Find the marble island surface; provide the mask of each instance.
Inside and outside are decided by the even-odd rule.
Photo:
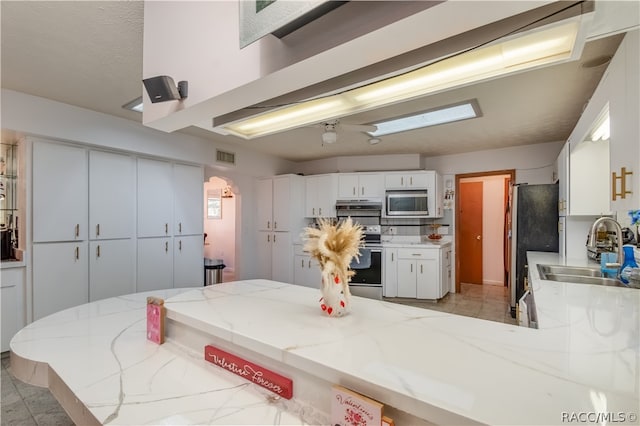
[[[66,310],[32,323],[17,334],[11,342],[13,372],[19,379],[46,386],[63,388],[80,402],[78,409],[102,424],[328,424],[329,392],[309,392],[335,382],[379,401],[400,413],[435,424],[562,424],[571,413],[626,413],[626,424],[636,424],[640,397],[640,290],[559,283],[541,280],[533,274],[535,262],[559,264],[557,254],[531,254],[532,285],[536,299],[540,329],[530,329],[354,296],[350,315],[337,319],[324,315],[318,306],[319,290],[265,280],[240,281],[184,291],[158,291],[151,294],[167,299],[168,341],[160,347],[145,340],[144,303],[147,293],[113,298]],[[203,360],[203,342],[237,350],[240,356],[260,363],[294,380],[294,399],[270,399],[272,394]]]

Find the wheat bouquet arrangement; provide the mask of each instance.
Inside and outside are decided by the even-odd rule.
[[[327,314],[331,316],[341,316],[349,312],[350,298],[349,283],[355,272],[349,268],[354,257],[359,262],[360,250],[363,246],[362,235],[362,227],[352,222],[351,217],[336,224],[328,220],[320,220],[317,227],[306,227],[303,234],[305,241],[304,250],[319,262],[321,269],[321,288],[322,296],[320,300],[320,307]]]

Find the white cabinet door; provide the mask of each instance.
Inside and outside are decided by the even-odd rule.
[[[258,253],[257,260],[257,278],[271,279],[272,275],[272,232],[258,231],[257,252]]]
[[[137,292],[173,288],[173,241],[171,237],[162,237],[160,238],[141,238],[137,240],[137,255],[138,261],[136,287]]]
[[[98,151],[89,151],[89,239],[109,239],[130,238],[134,237],[135,203],[135,161],[133,157],[127,155]]]
[[[87,242],[62,242],[58,243],[33,244],[33,311],[34,321],[58,311],[83,304],[89,302],[88,263],[88,247]]]
[[[303,286],[307,286],[307,262],[308,256],[304,255],[295,255],[293,263],[294,277],[294,284]]]
[[[0,352],[4,352],[10,350],[10,341],[15,334],[25,326],[25,306],[23,297],[25,285],[25,267],[3,269],[1,273],[3,278],[0,280],[1,328],[0,332],[1,344]]]
[[[89,301],[94,301],[134,293],[136,289],[135,281],[136,275],[135,239],[120,239],[118,240],[103,240],[91,241],[89,245]]]
[[[197,235],[203,233],[203,194],[204,180],[202,167],[189,165],[178,164],[174,164],[173,168],[174,186],[174,235]]]
[[[338,199],[355,199],[359,198],[359,180],[357,174],[339,174],[338,181]]]
[[[408,189],[424,189],[428,187],[429,183],[429,175],[424,172],[418,172],[414,173],[410,173],[406,175],[404,179],[405,179],[406,185]]]
[[[577,144],[571,151],[569,162],[569,190],[570,206],[569,215],[592,215],[597,216],[609,214],[610,194],[609,141],[601,141],[595,142],[585,141]]]
[[[385,189],[390,190],[400,190],[405,189],[405,177],[404,173],[397,173],[391,172],[385,174],[384,185]]]
[[[291,199],[291,178],[287,176],[277,177],[273,179],[273,196],[272,200],[273,218],[272,229],[275,231],[289,231],[291,226],[291,221],[290,219],[292,203],[297,202],[302,202],[302,200],[295,200]]]
[[[172,235],[173,213],[173,179],[172,166],[169,162],[140,158],[137,162],[137,195],[138,199],[137,206],[137,215],[138,237],[156,237]]]
[[[361,173],[358,174],[359,184],[359,197],[363,199],[383,198],[385,194],[384,185],[384,175],[381,173],[377,173],[365,174]]]
[[[428,173],[422,172],[389,172],[385,174],[384,183],[384,189],[391,190],[416,189],[428,189],[430,180]]]
[[[559,257],[563,260],[566,256],[566,233],[565,235],[566,227],[566,217],[560,216],[558,222],[559,247]]]
[[[199,235],[192,235],[190,236],[178,236],[174,238],[174,277],[173,282],[175,288],[192,287],[199,287],[203,285],[204,268],[203,263],[203,238]]]
[[[336,217],[335,203],[338,198],[338,176],[335,174],[326,175],[310,176],[306,177],[305,210],[305,217]]]
[[[440,271],[438,259],[436,256],[435,258],[416,261],[416,270],[417,274],[416,285],[417,290],[416,297],[420,299],[439,299],[440,283],[439,275]],[[436,249],[431,251],[437,253]]]
[[[397,249],[386,248],[383,252],[384,260],[384,268],[383,295],[386,297],[397,297],[398,289],[398,266]]]
[[[319,199],[319,190],[320,186],[321,176],[309,176],[305,178],[305,217],[309,218],[313,218],[318,217]]]
[[[293,248],[291,238],[291,234],[288,232],[277,232],[272,234],[272,269],[271,280],[289,283],[293,283],[293,266],[292,261],[293,257]]]
[[[272,229],[273,214],[272,210],[273,208],[272,204],[273,198],[273,180],[270,178],[266,179],[261,179],[257,180],[256,190],[257,192],[257,213],[258,229],[261,231],[271,231]]]
[[[33,242],[68,241],[78,241],[87,239],[88,215],[88,172],[87,151],[81,148],[40,141],[33,141],[33,161],[32,166],[33,190],[32,194],[33,204]]]
[[[398,272],[397,297],[415,298],[417,297],[416,278],[417,274],[416,267],[416,261],[405,259],[398,259]]]

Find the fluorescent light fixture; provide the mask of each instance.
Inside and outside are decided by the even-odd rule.
[[[143,97],[139,97],[135,99],[122,106],[122,108],[142,113],[143,111]]]
[[[377,127],[377,131],[367,132],[370,135],[376,137],[421,128],[478,117],[480,114],[476,101],[468,101],[461,104],[447,106],[413,115],[373,124]]]
[[[610,136],[610,121],[608,111],[607,114],[602,118],[600,122],[592,133],[591,136],[591,140],[594,142],[601,140],[608,140]]]
[[[579,18],[573,18],[556,24],[552,24],[507,38],[502,39],[492,44],[454,56],[401,75],[337,94],[295,104],[255,116],[222,125],[222,128],[232,134],[249,139],[328,120],[334,119],[411,99],[512,73],[561,61],[569,60],[580,54],[584,41],[584,37],[578,37],[581,27]]]

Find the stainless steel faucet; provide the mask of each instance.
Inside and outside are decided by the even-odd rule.
[[[587,245],[591,248],[595,250],[596,246],[596,238],[597,228],[601,223],[608,222],[613,224],[615,230],[616,236],[617,252],[617,256],[618,269],[622,263],[624,258],[623,243],[623,239],[622,230],[620,224],[614,219],[610,217],[603,216],[594,221],[594,223],[592,224]]]

